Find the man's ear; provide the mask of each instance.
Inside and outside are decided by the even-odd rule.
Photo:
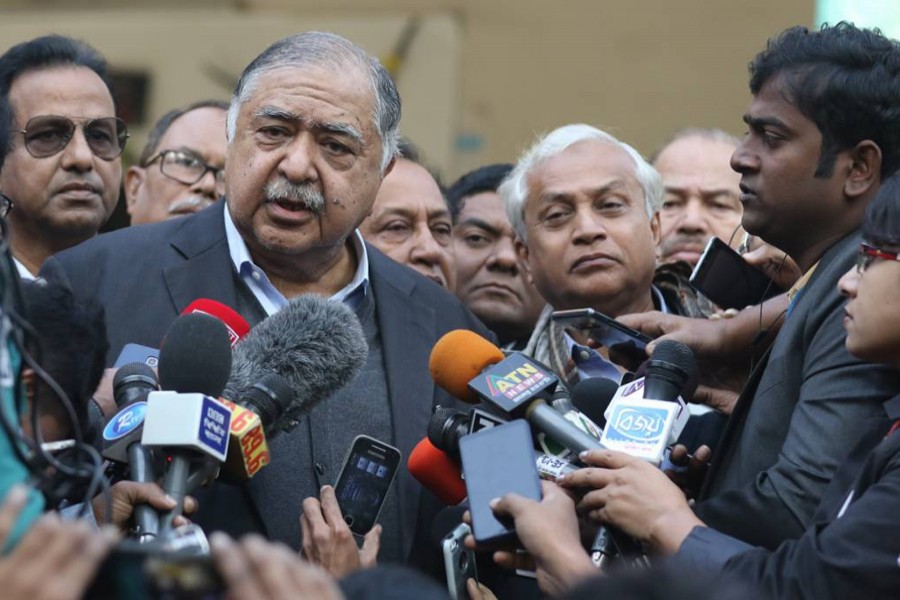
[[[846,197],[855,199],[866,194],[879,184],[881,178],[882,156],[881,148],[874,142],[870,140],[864,140],[848,151],[849,161],[849,170],[844,185],[844,193]]]
[[[531,285],[534,285],[534,281],[530,264],[529,259],[530,254],[527,246],[517,234],[514,243],[515,251],[523,266],[526,279]]]
[[[126,172],[124,178],[124,188],[126,199],[127,212],[132,215],[134,205],[137,201],[138,193],[145,180],[146,172],[144,168],[137,166],[132,166]]]
[[[386,177],[393,169],[397,162],[397,158],[396,156],[391,159],[391,160],[385,169],[382,177]]]
[[[650,219],[650,223],[651,233],[654,245],[657,249],[659,247],[661,239],[661,229],[660,212],[656,210]]]

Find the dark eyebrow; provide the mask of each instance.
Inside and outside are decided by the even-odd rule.
[[[760,130],[768,126],[775,127],[787,131],[792,131],[783,121],[775,117],[754,117],[746,113],[742,118],[742,119],[747,125],[756,130]]]
[[[470,217],[456,224],[456,228],[467,226],[474,226],[484,230],[489,233],[495,236],[499,236],[500,232],[499,230],[481,219]]]
[[[294,113],[272,106],[263,106],[256,110],[255,116],[259,118],[266,118],[288,122],[307,122],[308,126],[312,128],[339,135],[344,135],[349,137],[358,142],[361,142],[363,138],[362,134],[354,127],[350,124],[337,122],[318,122],[305,119],[302,115]]]

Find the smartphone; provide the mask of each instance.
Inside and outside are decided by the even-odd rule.
[[[401,452],[396,448],[369,436],[361,435],[354,439],[335,486],[336,497],[346,522],[354,534],[362,536],[369,532],[377,520],[391,485],[396,475],[401,458]]]
[[[129,343],[124,346],[114,364],[114,368],[118,369],[126,364],[137,362],[144,363],[153,368],[157,368],[158,362],[159,350],[134,343]]]
[[[488,546],[515,539],[515,532],[512,522],[507,519],[499,520],[489,506],[491,500],[514,492],[527,498],[540,501],[542,496],[530,426],[525,420],[518,419],[507,423],[464,436],[460,440],[460,452],[472,519],[472,529],[477,544]]]
[[[465,537],[471,534],[471,529],[466,523],[460,523],[455,529],[442,540],[442,548],[449,595],[452,600],[468,600],[466,583],[469,578],[477,579],[476,560],[474,552],[465,548],[463,544]]]
[[[689,280],[692,286],[721,308],[743,309],[747,306],[759,304],[765,300],[783,293],[783,289],[778,286],[764,273],[744,260],[742,256],[717,237],[711,237]]]
[[[630,328],[604,314],[589,308],[558,311],[551,313],[551,319],[563,327],[586,331],[592,339],[608,349],[612,353],[619,353],[638,363],[646,359],[646,346],[653,339],[636,330]]]

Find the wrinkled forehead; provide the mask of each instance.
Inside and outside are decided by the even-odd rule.
[[[9,92],[9,100],[17,125],[23,125],[34,116],[43,115],[56,115],[78,120],[115,116],[115,105],[111,93],[101,78],[89,68],[78,66],[55,66],[27,70],[14,79]]]

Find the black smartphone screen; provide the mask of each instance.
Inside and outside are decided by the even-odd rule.
[[[400,452],[396,448],[367,436],[358,436],[351,447],[350,452],[335,486],[335,493],[344,518],[353,533],[363,536],[374,526],[397,470],[400,460]]]
[[[511,523],[498,520],[489,505],[491,500],[513,492],[534,500],[540,500],[542,495],[530,427],[526,421],[519,419],[460,438],[460,452],[472,519],[472,529],[477,543],[486,545],[501,542],[514,537],[515,533]]]
[[[604,314],[589,308],[569,310],[556,311],[551,314],[551,319],[563,327],[586,331],[594,341],[605,347],[612,353],[616,353],[638,364],[646,359],[646,345],[653,339],[638,331],[631,329],[612,318]]]
[[[690,284],[721,308],[743,309],[747,306],[756,305],[785,291],[773,283],[763,272],[749,264],[735,251],[717,237],[712,237],[706,247],[690,278]]]

